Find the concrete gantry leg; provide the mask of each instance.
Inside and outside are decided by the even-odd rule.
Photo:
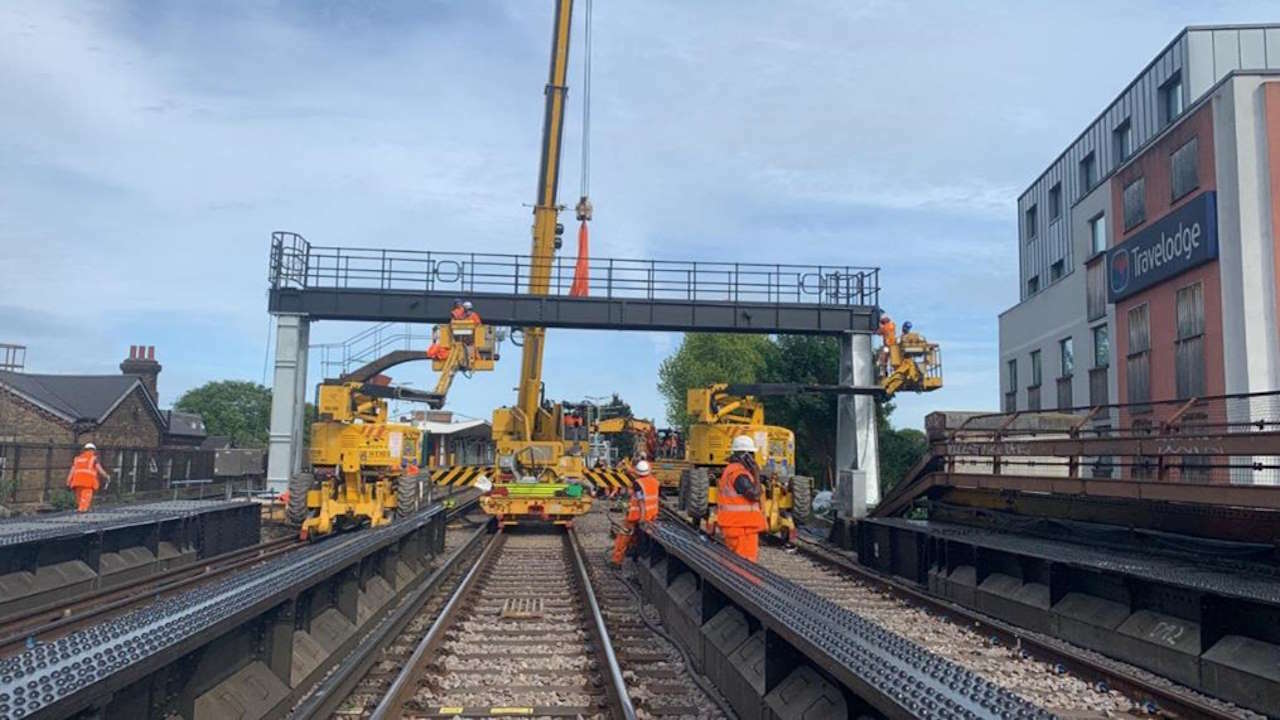
[[[875,423],[875,400],[869,396],[841,395],[838,400],[836,457],[837,481],[837,510],[842,517],[852,520],[865,516],[867,506],[877,504],[879,499],[878,441]],[[876,384],[874,360],[871,349],[870,334],[845,333],[840,337],[840,385],[854,387],[869,387]]]
[[[866,474],[866,506],[871,507],[878,505],[880,499],[879,478],[879,453],[875,398],[866,394],[853,397],[856,410],[856,426],[858,434],[858,456],[857,467]],[[872,387],[878,384],[871,334],[857,334],[852,336],[851,342],[853,374],[853,384],[859,387]]]
[[[277,315],[277,336],[271,410],[267,475],[268,490],[280,493],[288,489],[290,478],[301,470],[303,440],[302,435],[305,406],[307,375],[307,350],[309,339],[309,320],[305,315]]]

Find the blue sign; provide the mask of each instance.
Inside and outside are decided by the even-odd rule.
[[[1107,252],[1108,302],[1117,302],[1218,257],[1218,244],[1216,214],[1216,192],[1207,191],[1192,199],[1174,211],[1153,222],[1149,227]]]

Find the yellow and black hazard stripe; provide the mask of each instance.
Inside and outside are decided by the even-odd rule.
[[[470,487],[479,476],[483,474],[492,479],[496,476],[496,468],[488,466],[474,466],[466,465],[447,468],[434,469],[431,473],[431,483],[437,485],[459,487]]]
[[[632,485],[631,477],[625,471],[617,469],[590,469],[583,471],[584,478],[598,489],[609,490],[629,489]]]

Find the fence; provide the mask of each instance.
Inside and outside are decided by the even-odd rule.
[[[225,496],[229,491],[238,492],[261,488],[262,473],[243,473],[232,476],[219,476],[215,470],[216,451],[193,448],[165,447],[159,448],[99,447],[99,461],[111,477],[100,495],[100,502],[130,502],[170,498],[191,499]],[[81,449],[78,445],[0,442],[0,503],[9,506],[68,505],[71,501],[65,482],[72,460]]]
[[[549,295],[568,295],[575,275],[576,258],[557,256],[542,261],[526,255],[344,248],[312,245],[296,233],[273,232],[269,276],[271,289],[351,289],[454,294],[467,297],[478,293],[527,294],[534,268],[550,272]],[[592,258],[588,264],[592,297],[602,298],[852,306],[878,305],[878,268],[843,266],[670,261],[608,258]]]
[[[1174,482],[1280,484],[1280,391],[1130,403],[946,417],[945,412],[930,417],[929,435],[936,448],[942,448],[958,471],[1035,475],[1088,475],[1099,478],[1152,479]]]

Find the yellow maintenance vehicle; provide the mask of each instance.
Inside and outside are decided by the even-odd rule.
[[[714,522],[716,482],[729,460],[731,443],[735,437],[746,435],[754,440],[762,490],[761,504],[766,518],[766,532],[789,541],[794,539],[797,522],[808,518],[812,495],[812,479],[795,474],[795,435],[790,429],[766,424],[763,403],[750,391],[757,386],[720,384],[690,390],[686,393],[690,421],[685,444],[685,455],[680,472],[679,505],[695,523]],[[670,465],[680,465],[673,461],[666,461]]]
[[[533,520],[566,524],[590,510],[591,494],[585,491],[587,438],[569,440],[565,435],[572,418],[560,403],[550,403],[543,398],[542,366],[546,328],[530,327],[523,329],[522,358],[517,398],[514,406],[498,408],[493,415],[492,430],[496,451],[496,470],[480,500],[481,508],[504,525]],[[531,266],[529,271],[527,292],[531,295],[549,294],[554,252],[560,247],[563,228],[559,221],[558,187],[567,89],[567,73],[572,7],[572,0],[556,0],[550,69],[546,90],[541,156],[533,214]],[[578,219],[590,219],[590,204],[585,195],[578,204]]]
[[[387,399],[423,402],[436,409],[442,406],[455,374],[492,370],[498,357],[498,343],[490,328],[473,319],[455,319],[434,329],[432,347],[426,352],[394,351],[340,378],[323,382],[317,391],[317,419],[312,423],[308,456],[311,471],[298,476],[296,486],[290,488],[290,517],[301,524],[301,538],[314,539],[336,532],[385,524],[393,519],[398,507],[409,507],[417,494],[417,468],[421,455],[422,433],[411,424],[390,422]],[[398,364],[429,358],[440,375],[433,392],[392,386],[383,371]]]
[[[885,400],[900,392],[930,392],[943,387],[940,348],[917,333],[907,332],[886,347],[876,388],[794,383],[719,384],[687,391],[687,406],[692,422],[687,431],[684,462],[661,462],[658,472],[669,474],[678,469],[680,476],[679,506],[696,522],[714,522],[716,481],[727,463],[733,438],[743,434],[752,438],[757,449],[756,460],[761,470],[762,502],[768,533],[788,540],[794,538],[796,523],[809,519],[813,488],[812,479],[795,474],[795,434],[786,428],[766,424],[761,397],[812,393],[865,394]]]

